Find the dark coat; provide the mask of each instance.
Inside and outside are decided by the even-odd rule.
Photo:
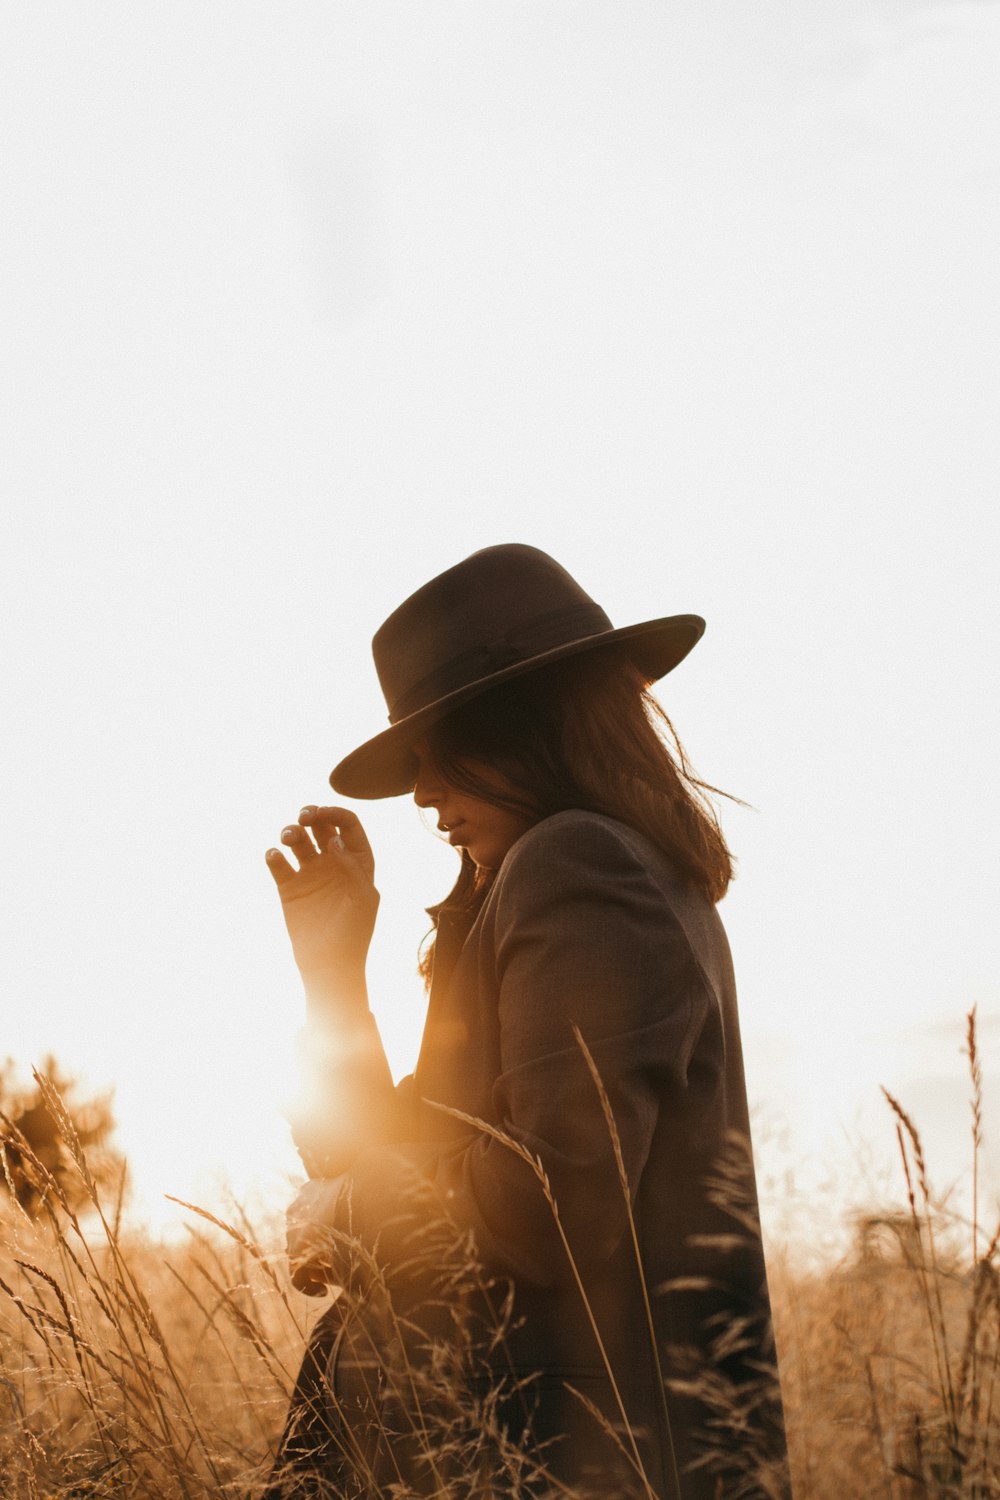
[[[416,1070],[388,1098],[384,1065],[374,1041],[365,1068],[353,1063],[349,1111],[314,1111],[294,1128],[307,1168],[317,1176],[350,1170],[350,1227],[390,1265],[408,1253],[397,1224],[399,1203],[414,1172],[433,1189],[457,1228],[470,1230],[484,1266],[514,1287],[514,1324],[496,1361],[519,1377],[533,1376],[534,1432],[554,1441],[549,1467],[565,1481],[594,1477],[606,1493],[626,1491],[615,1449],[565,1382],[579,1389],[616,1425],[620,1412],[594,1330],[595,1321],[655,1493],[673,1497],[673,1442],[684,1497],[782,1494],[783,1437],[756,1203],[736,998],[729,948],[716,910],[648,839],[608,816],[570,810],[542,821],[513,845],[473,923],[443,913],[438,932],[426,1028]],[[468,1122],[468,1116],[502,1131],[542,1166],[558,1210],[558,1223],[532,1164],[506,1142]],[[586,1043],[606,1094],[620,1143],[619,1165],[602,1103],[574,1028]],[[708,1438],[715,1455],[707,1469],[691,1471]],[[774,1489],[749,1476],[755,1465],[769,1470]],[[656,1349],[651,1335],[642,1279],[649,1291]],[[656,1354],[668,1391],[666,1423]]]

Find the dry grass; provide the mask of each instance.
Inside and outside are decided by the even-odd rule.
[[[141,1495],[196,1497],[246,1492],[248,1478],[269,1454],[301,1350],[305,1319],[276,1254],[261,1249],[249,1224],[225,1231],[193,1213],[190,1244],[168,1250],[122,1231],[119,1201],[107,1211],[56,1092],[39,1080],[88,1188],[91,1212],[83,1222],[22,1138],[19,1157],[33,1170],[45,1213],[33,1222],[9,1198],[0,1225],[0,1495],[43,1500],[58,1496]]]
[[[1000,1495],[1000,1226],[982,1227],[978,1197],[978,1157],[981,1144],[982,1080],[973,1010],[967,1018],[966,1049],[971,1077],[972,1217],[963,1219],[934,1197],[921,1133],[898,1100],[887,1094],[905,1182],[907,1198],[901,1206],[857,1215],[855,1248],[839,1265],[822,1273],[795,1275],[779,1257],[772,1269],[772,1292],[796,1495],[802,1500],[842,1500],[846,1497],[882,1497],[886,1500],[981,1500]]]
[[[252,1496],[266,1474],[316,1304],[290,1290],[279,1244],[264,1242],[245,1221],[222,1227],[192,1209],[189,1244],[164,1248],[122,1232],[116,1212],[99,1208],[83,1223],[58,1200],[58,1185],[44,1183],[51,1212],[35,1225],[7,1204],[0,1219],[0,1494],[13,1500],[66,1500],[87,1496],[169,1497]],[[1000,1495],[1000,1270],[996,1226],[950,1220],[933,1198],[920,1132],[897,1101],[889,1100],[908,1186],[905,1204],[858,1219],[856,1246],[836,1267],[803,1274],[781,1255],[772,1258],[771,1280],[796,1500],[910,1499],[979,1500]],[[971,1081],[973,1156],[979,1152],[981,1080],[973,1014],[967,1036]],[[520,1455],[512,1454],[504,1494],[515,1495]],[[469,1482],[443,1481],[438,1493],[469,1496]],[[473,1414],[484,1429],[489,1426],[489,1398]],[[436,1370],[447,1386],[449,1368]]]

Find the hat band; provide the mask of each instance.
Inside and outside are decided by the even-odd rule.
[[[537,616],[500,634],[488,643],[480,643],[454,657],[397,696],[390,708],[390,723],[395,723],[442,698],[515,665],[586,637],[597,635],[613,629],[610,619],[600,606],[591,602]]]

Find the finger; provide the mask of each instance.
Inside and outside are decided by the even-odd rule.
[[[311,805],[303,806],[299,815],[299,824],[310,828],[321,850],[325,850],[334,836],[338,834],[339,815],[343,813],[344,809]]]
[[[286,847],[290,848],[299,861],[300,865],[304,865],[317,856],[317,849],[307,830],[299,824],[287,825],[282,831],[281,841]]]
[[[320,806],[308,805],[300,812],[300,821],[311,827],[321,848],[327,848],[334,835],[339,832],[348,851],[355,854],[372,855],[371,847],[360,818],[350,809],[337,806]]]
[[[336,827],[323,817],[324,810],[312,804],[307,804],[301,808],[298,817],[298,824],[310,830],[321,853],[327,848],[330,839],[336,831]]]
[[[266,850],[265,858],[272,877],[279,888],[293,880],[296,873],[277,847]]]

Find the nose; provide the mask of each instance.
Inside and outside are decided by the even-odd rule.
[[[418,769],[413,791],[413,798],[416,805],[421,808],[436,806],[440,803],[443,789],[440,779],[428,765],[426,760],[422,757],[418,757]]]

